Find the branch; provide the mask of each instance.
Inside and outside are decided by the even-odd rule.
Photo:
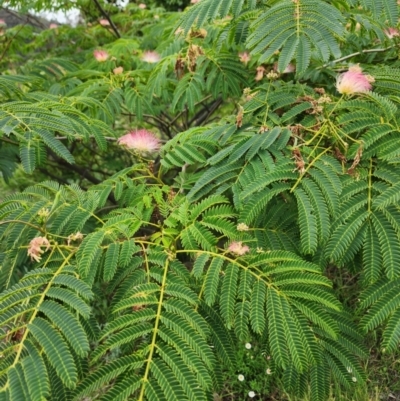
[[[98,179],[91,174],[90,173],[86,168],[83,168],[75,164],[71,164],[66,161],[60,157],[54,152],[50,149],[48,149],[49,154],[51,155],[53,159],[56,163],[69,169],[79,174],[82,178],[86,178],[89,181],[94,184],[98,184],[102,181]]]
[[[19,143],[9,139],[5,137],[0,137],[0,140],[7,143],[12,143],[10,144],[17,145],[18,147]]]
[[[3,51],[0,57],[0,62],[2,61],[6,53],[12,42],[17,36],[21,30],[25,27],[26,23],[22,25],[21,26],[15,34],[9,40],[5,46]]]
[[[40,27],[47,30],[47,26],[38,18],[34,16],[29,14],[21,15],[18,13],[5,7],[0,8],[9,14],[20,20],[25,24],[29,22],[38,27]]]
[[[102,7],[98,0],[93,0],[95,4],[101,13],[109,22],[115,34],[118,38],[121,38],[121,35],[111,18],[108,14]]]
[[[223,102],[221,97],[219,97],[219,98],[215,100],[209,105],[204,105],[203,109],[198,112],[189,122],[189,126],[192,126],[193,123],[195,123],[195,126],[201,126],[218,108],[222,103]]]
[[[4,220],[0,222],[0,225],[12,223],[17,223],[26,225],[36,229],[37,230],[45,234],[47,232],[40,227],[36,226],[33,224],[25,221],[17,220]]]
[[[321,67],[319,68],[323,68],[328,66],[333,63],[335,64],[353,57],[358,55],[370,53],[379,52],[384,52],[391,49],[395,47],[394,45],[393,45],[386,48],[371,49],[367,49],[357,52],[351,54],[332,61],[325,64]]]
[[[64,184],[64,185],[68,185],[69,183],[69,182],[61,177],[58,176],[50,172],[44,168],[42,167],[38,167],[38,170],[42,173],[52,178],[58,182],[60,182]]]

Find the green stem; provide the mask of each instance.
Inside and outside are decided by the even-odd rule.
[[[22,352],[24,343],[29,333],[28,326],[33,323],[34,320],[39,312],[39,309],[42,303],[44,302],[45,298],[55,279],[62,271],[69,261],[74,255],[74,253],[70,253],[65,259],[58,270],[55,273],[43,291],[40,298],[35,306],[34,311],[31,317],[25,327],[26,327],[25,331],[21,340],[18,345],[15,346],[19,348],[18,349],[17,354],[11,367],[15,367],[18,362]],[[53,253],[55,248],[53,248],[52,253]]]
[[[141,380],[143,381],[138,401],[144,401],[144,393],[146,385],[147,384],[150,371],[150,367],[152,360],[155,348],[156,348],[156,340],[158,333],[158,329],[160,322],[162,307],[163,302],[167,276],[169,264],[169,260],[167,258],[164,268],[164,273],[163,277],[158,305],[156,317],[152,339],[150,346],[150,350],[149,355],[147,359],[147,363],[143,379]]]

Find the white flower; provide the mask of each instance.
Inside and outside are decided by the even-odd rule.
[[[251,343],[246,343],[245,346],[246,349],[251,349],[252,346]]]
[[[272,373],[271,369],[269,367],[266,371],[266,372],[267,375],[271,375]]]
[[[355,382],[357,382],[357,378],[356,377],[352,377],[352,381]]]
[[[256,394],[254,391],[249,391],[248,395],[250,398],[254,398]]]
[[[244,223],[239,223],[237,226],[237,230],[240,231],[248,231],[249,229],[249,227]]]
[[[352,373],[352,368],[350,367],[345,368],[347,369],[348,373]]]
[[[240,374],[238,376],[238,380],[241,381],[241,382],[245,380],[245,379],[244,375]]]

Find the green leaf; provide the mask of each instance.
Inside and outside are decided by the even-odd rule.
[[[50,363],[56,371],[58,375],[66,386],[73,389],[76,385],[78,376],[76,367],[72,356],[63,338],[48,322],[41,318],[36,318],[32,323],[28,325],[28,328],[43,349]]]

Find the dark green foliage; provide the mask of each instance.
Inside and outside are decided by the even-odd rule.
[[[384,352],[394,352],[400,343],[400,224],[399,109],[400,77],[396,49],[384,29],[395,25],[398,15],[396,0],[354,1],[279,0],[266,2],[251,0],[202,0],[179,15],[131,3],[122,12],[110,3],[106,8],[117,29],[99,20],[105,13],[79,1],[92,25],[73,29],[64,25],[53,32],[5,31],[4,42],[15,36],[0,59],[6,70],[0,78],[0,172],[11,183],[19,162],[25,171],[55,178],[0,197],[0,400],[208,400],[229,390],[236,399],[247,397],[244,385],[255,385],[259,399],[267,398],[274,387],[298,399],[327,400],[333,387],[349,391],[366,386],[367,335],[373,332]],[[371,91],[358,90],[338,97],[334,76],[346,71],[354,61],[363,63],[363,67],[375,80]],[[256,360],[266,373],[240,385],[226,375],[237,375],[244,342],[261,352]],[[158,153],[141,149],[142,144],[127,149],[115,142],[122,134],[139,128],[154,131],[162,146]],[[106,49],[110,56],[103,62],[95,61],[92,50]],[[160,61],[145,61],[148,50],[160,53]],[[55,49],[49,54],[38,52],[44,45]],[[168,1],[170,7],[186,2]],[[31,7],[49,4],[32,1]],[[29,61],[22,60],[16,45]],[[9,66],[3,57],[9,52]]]

